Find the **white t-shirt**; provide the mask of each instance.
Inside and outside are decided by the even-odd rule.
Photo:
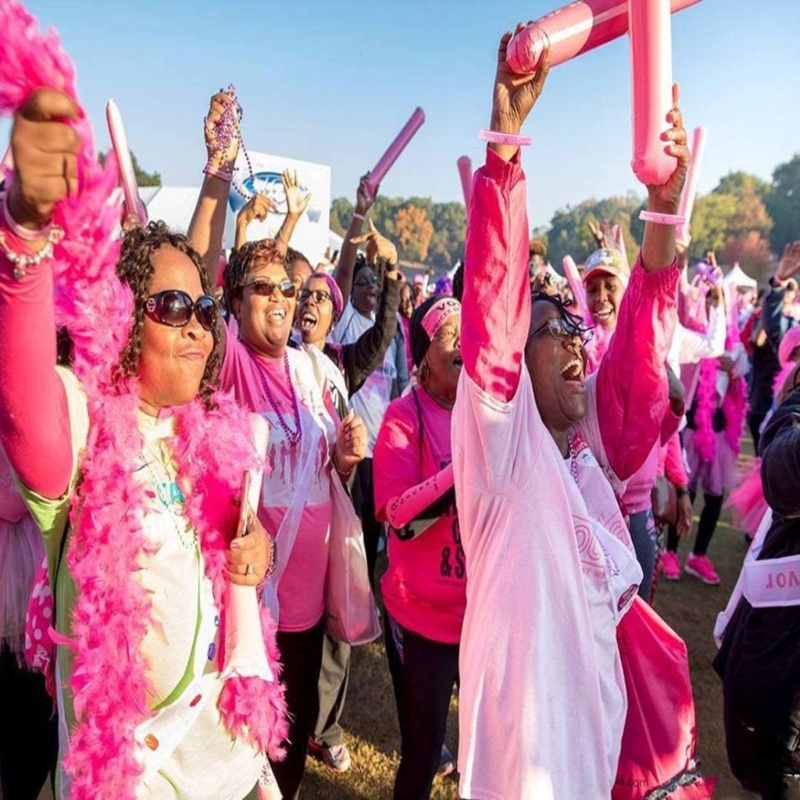
[[[386,409],[391,399],[393,381],[397,378],[396,357],[397,342],[393,340],[387,351],[382,366],[372,373],[357,392],[350,397],[349,404],[350,408],[363,419],[368,433],[367,458],[372,458],[374,447]],[[348,302],[331,336],[332,341],[342,345],[354,343],[364,333],[374,326],[374,316],[365,317],[356,310],[352,302]]]
[[[484,392],[463,371],[453,416],[453,455],[458,509],[469,575],[460,654],[459,732],[460,794],[472,800],[608,800],[614,783],[626,711],[625,683],[616,641],[615,607],[603,567],[602,551],[594,534],[595,516],[589,512],[565,461],[541,420],[527,375],[522,377],[515,396],[508,404]]]

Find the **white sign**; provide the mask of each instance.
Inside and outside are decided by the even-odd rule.
[[[247,240],[275,238],[285,218],[287,207],[282,181],[283,170],[288,169],[297,173],[301,194],[312,193],[311,202],[306,212],[297,224],[290,243],[291,247],[303,253],[313,267],[322,259],[329,244],[329,212],[331,200],[331,167],[264,153],[248,151],[249,161],[241,150],[235,165],[229,196],[229,205],[235,216],[254,193],[262,193],[274,201],[279,211],[270,213],[264,222],[255,221],[248,227]]]

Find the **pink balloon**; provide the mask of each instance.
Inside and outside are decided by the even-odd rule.
[[[622,36],[628,31],[628,0],[578,0],[551,13],[530,24],[512,39],[508,46],[507,59],[511,69],[520,74],[533,72],[537,68],[543,52],[549,42],[551,49],[550,66],[562,63]],[[671,0],[670,6],[673,13],[700,2],[700,0]]]
[[[569,255],[562,257],[562,265],[568,282],[580,315],[588,322],[591,322],[591,317],[588,310],[585,289],[578,270],[573,258]]]
[[[693,132],[691,151],[691,158],[686,181],[681,197],[679,212],[679,216],[684,216],[686,221],[676,229],[676,239],[678,243],[688,246],[690,239],[690,220],[696,195],[699,172],[704,152],[707,135],[707,129],[703,127],[696,127]]]
[[[408,121],[390,145],[387,150],[371,171],[365,183],[368,192],[374,197],[380,183],[399,157],[408,144],[425,121],[425,114],[421,108],[417,106]]]
[[[457,164],[461,182],[464,199],[465,207],[469,209],[471,194],[472,177],[473,173],[470,157],[462,156],[457,160]]]
[[[645,185],[663,185],[675,170],[676,159],[664,152],[666,144],[660,137],[667,126],[666,116],[672,106],[672,62],[669,0],[630,0],[629,13],[629,29],[631,48],[631,69],[633,104],[633,146],[632,169],[638,180]]]
[[[108,127],[116,157],[126,206],[126,214],[136,214],[142,226],[147,225],[147,214],[146,209],[139,196],[136,179],[126,135],[119,110],[113,99],[108,101],[106,111]]]

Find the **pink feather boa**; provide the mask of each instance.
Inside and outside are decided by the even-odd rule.
[[[97,162],[89,122],[83,114],[75,126],[82,145],[78,161],[80,192],[56,206],[53,220],[64,228],[65,236],[54,255],[57,324],[67,326],[75,342],[75,371],[86,389],[91,428],[81,467],[81,483],[72,507],[67,562],[78,592],[72,619],[73,640],[59,640],[75,650],[71,684],[76,719],[64,765],[72,776],[72,800],[111,797],[133,800],[142,769],[133,732],[146,717],[152,689],[140,645],[150,622],[151,603],[135,576],[147,547],[140,523],[148,491],[133,479],[134,457],[143,447],[136,420],[138,402],[135,384],[118,394],[110,389],[111,372],[130,334],[133,308],[133,292],[115,276],[120,244],[112,238],[120,217],[120,205],[108,201],[119,174],[112,158],[103,170]],[[256,453],[245,449],[252,439],[246,415],[230,398],[217,397],[217,409],[208,412],[198,400],[176,410],[176,436],[171,443],[178,467],[178,481],[187,499],[184,512],[199,538],[215,600],[224,621],[227,580],[225,551],[236,524],[236,504],[242,471],[256,464]],[[57,33],[40,34],[35,20],[14,0],[0,2],[0,113],[14,113],[37,86],[57,87],[76,100],[73,63],[61,50]],[[278,758],[288,730],[282,686],[250,677],[227,679],[218,706],[228,731]],[[278,674],[275,626],[267,611],[262,611],[262,631],[271,666]],[[220,632],[219,660],[224,664],[224,631]]]

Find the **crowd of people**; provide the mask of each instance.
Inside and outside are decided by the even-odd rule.
[[[299,797],[309,753],[340,774],[353,762],[342,727],[353,641],[330,626],[335,547],[351,519],[358,525],[345,582],[358,582],[381,623],[401,740],[394,799],[429,799],[435,778],[459,768],[459,796],[472,800],[712,798],[715,782],[698,771],[686,649],[652,609],[659,579],[680,580],[679,542],[692,531],[695,502],[703,507],[683,572],[711,586],[721,582],[707,551],[729,492],[753,544],[717,634],[730,768],[743,785],[767,800],[800,798],[800,616],[800,318],[797,302],[800,242],[789,245],[760,295],[727,282],[712,253],[694,269],[674,226],[690,160],[677,86],[661,140],[675,167],[665,184],[648,186],[643,242],[632,266],[611,232],[593,226],[598,248],[581,267],[582,291],[557,276],[539,243],[530,244],[520,131],[545,89],[549,59],[531,76],[514,76],[506,60],[511,31],[500,40],[485,161],[473,177],[463,265],[436,283],[402,274],[395,245],[368,218],[375,198],[362,178],[341,254],[315,267],[290,243],[308,203],[293,172],[283,175],[288,210],[277,238],[250,240],[248,226],[276,210],[264,195],[253,195],[238,214],[233,251],[222,252],[229,185],[240,145],[238,103],[231,91],[214,94],[203,126],[208,161],[194,216],[185,235],[156,220],[143,225],[112,199],[116,167],[97,164],[87,123],[68,78],[33,82],[16,109],[0,206],[0,778],[3,800],[35,800],[49,775],[56,798],[290,799]],[[757,448],[759,469],[742,478],[737,463],[746,426]],[[452,692],[458,691],[458,758],[444,744]]]

